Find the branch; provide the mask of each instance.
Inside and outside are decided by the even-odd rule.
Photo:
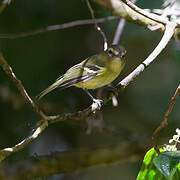
[[[119,24],[118,22],[118,27],[117,27],[114,37],[112,45],[113,44],[118,44],[120,39],[120,37],[122,33],[123,29],[125,25],[125,19],[120,19]]]
[[[89,19],[85,20],[81,20],[73,21],[71,22],[58,25],[46,26],[48,27],[43,28],[28,32],[23,32],[15,34],[0,34],[0,38],[3,39],[14,39],[21,38],[29,36],[36,35],[41,33],[45,33],[46,32],[59,30],[73,27],[81,25],[90,24],[94,24],[94,20],[92,19]],[[117,16],[111,16],[103,18],[95,19],[97,23],[103,23],[109,21],[114,20],[118,18]]]
[[[179,85],[176,90],[175,93],[171,99],[169,107],[167,111],[164,116],[164,118],[160,125],[156,128],[153,134],[152,138],[154,145],[155,150],[159,153],[158,154],[160,153],[157,141],[157,136],[161,129],[162,129],[166,126],[168,125],[168,118],[172,111],[175,104],[177,100],[179,95],[180,95],[180,85]]]

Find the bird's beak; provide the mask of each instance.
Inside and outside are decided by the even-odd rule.
[[[123,51],[118,53],[120,54],[118,55],[120,58],[124,58],[126,54],[126,50]]]

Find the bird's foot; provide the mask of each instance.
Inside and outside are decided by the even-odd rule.
[[[97,110],[100,110],[103,103],[103,100],[99,99],[93,99],[92,110],[93,112]]]

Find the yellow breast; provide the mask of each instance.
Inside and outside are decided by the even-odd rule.
[[[103,73],[103,74],[96,77],[92,79],[85,82],[80,82],[74,85],[77,86],[75,87],[90,89],[94,89],[102,87],[109,84],[114,80],[115,80],[117,76],[118,76],[120,72],[119,73],[105,72],[107,73]]]

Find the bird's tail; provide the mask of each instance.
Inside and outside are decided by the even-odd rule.
[[[48,93],[53,90],[59,86],[60,86],[61,82],[61,79],[59,79],[59,80],[55,82],[46,89],[40,93],[40,94],[36,96],[36,99],[39,100]]]

